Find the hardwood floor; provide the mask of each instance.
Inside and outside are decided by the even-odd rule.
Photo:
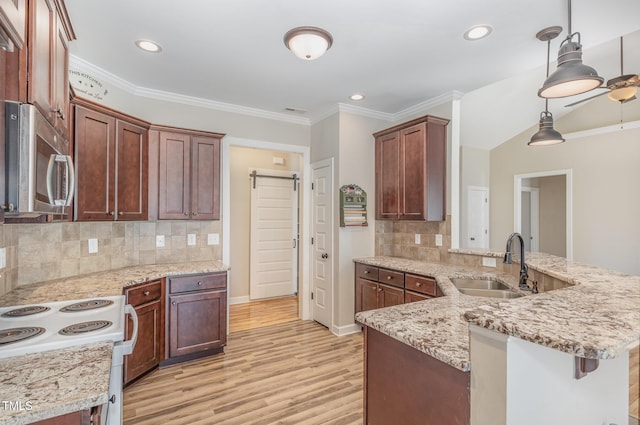
[[[240,304],[229,305],[229,323],[230,333],[238,331],[250,329],[298,320],[299,315],[298,310],[298,297],[295,296],[264,300]]]
[[[224,354],[172,366],[157,370],[124,390],[124,424],[219,425],[256,425],[279,424],[312,425],[362,425],[363,343],[361,333],[337,338],[316,322],[297,321],[231,333]]]

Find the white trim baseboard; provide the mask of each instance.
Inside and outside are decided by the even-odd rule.
[[[358,324],[354,323],[353,324],[342,326],[333,325],[331,330],[334,335],[339,336],[343,336],[351,334],[358,333],[362,331],[362,326]]]
[[[251,301],[250,300],[249,296],[242,296],[238,297],[231,297],[229,298],[228,303],[229,305],[240,304],[248,303]]]

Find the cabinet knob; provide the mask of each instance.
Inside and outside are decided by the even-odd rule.
[[[123,211],[122,211],[118,212],[119,217],[120,216],[123,216],[124,215]]]
[[[61,109],[62,108],[56,108],[56,109],[52,111],[57,115],[57,117],[63,120],[65,119],[65,117]]]
[[[146,291],[142,294],[145,296],[148,296],[150,293],[150,291]]]
[[[176,303],[174,300],[171,304],[175,306],[176,304]]]
[[[382,288],[380,287],[376,290],[379,292],[383,291],[382,290]]]
[[[390,275],[388,275],[387,278],[387,280],[391,280],[393,277]]]
[[[192,216],[196,216],[197,214],[197,212],[192,212]]]
[[[198,281],[197,284],[199,286],[203,285],[202,284],[202,282]]]
[[[367,269],[366,271],[365,269],[364,274],[369,274],[370,273]]]
[[[110,215],[112,216],[116,213],[114,211],[110,211],[109,214]]]
[[[189,212],[184,212],[184,216],[189,216]]]
[[[418,287],[422,286],[422,282],[418,281],[416,283],[416,287]]]

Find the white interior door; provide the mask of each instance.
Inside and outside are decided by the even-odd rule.
[[[251,203],[250,269],[250,299],[254,300],[292,295],[298,292],[297,284],[298,268],[297,254],[298,250],[298,191],[294,189],[294,181],[290,179],[283,179],[263,177],[257,177],[254,188],[252,178]],[[293,172],[280,173],[272,170],[259,170],[258,174],[267,175],[277,175],[291,177]]]
[[[313,237],[312,252],[312,316],[314,320],[331,329],[332,323],[333,293],[333,208],[333,160],[327,160],[312,164],[312,180],[313,184],[312,199],[312,233]]]
[[[489,205],[488,201],[489,195],[489,190],[485,187],[468,186],[468,204],[467,247],[474,249],[489,248],[488,233],[489,229]]]

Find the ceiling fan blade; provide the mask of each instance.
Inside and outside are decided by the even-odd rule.
[[[611,91],[609,90],[604,92],[603,92],[587,98],[583,99],[567,105],[565,105],[565,107],[569,107],[574,106],[579,104],[590,100],[595,98],[609,93]]]

